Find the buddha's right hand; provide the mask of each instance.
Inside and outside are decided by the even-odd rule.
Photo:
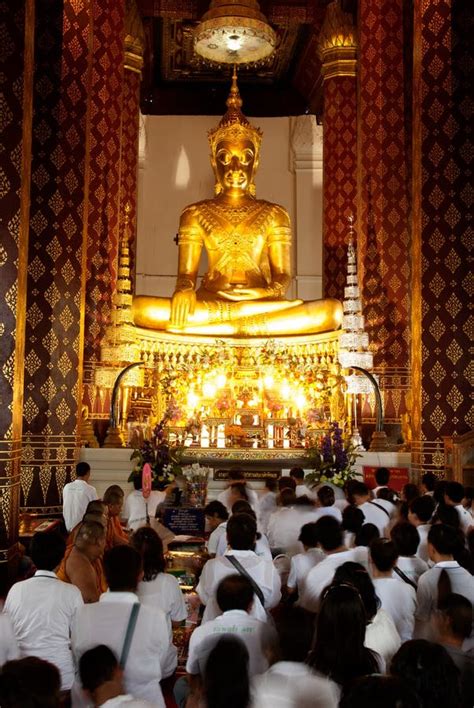
[[[182,328],[187,324],[189,316],[194,314],[196,302],[196,295],[195,291],[191,289],[181,291],[177,291],[173,294],[171,302],[170,324],[174,327]]]

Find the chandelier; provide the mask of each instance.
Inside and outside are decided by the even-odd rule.
[[[209,9],[203,16],[194,33],[194,51],[206,60],[222,64],[241,64],[256,63],[268,58],[275,51],[276,41],[276,34],[262,13],[256,0],[212,0]]]

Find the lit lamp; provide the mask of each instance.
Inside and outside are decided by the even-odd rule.
[[[226,0],[212,0],[209,9],[203,16],[194,33],[194,51],[206,60],[222,64],[243,64],[259,62],[266,59],[274,52],[276,44],[276,34],[262,13],[256,0],[241,0],[237,3]]]

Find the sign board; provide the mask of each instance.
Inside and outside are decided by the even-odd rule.
[[[165,507],[163,511],[163,524],[176,535],[182,535],[203,537],[205,528],[205,516],[203,508],[189,507]]]
[[[400,492],[405,484],[409,483],[409,467],[387,467],[390,473],[390,477],[388,486],[398,492]],[[374,489],[377,485],[375,478],[375,471],[380,468],[377,466],[369,466],[363,465],[363,473],[364,481],[370,489]]]
[[[239,468],[242,474],[242,478],[246,480],[258,480],[273,479],[277,480],[281,474],[279,470],[246,470]],[[229,481],[229,469],[214,469],[214,481]]]

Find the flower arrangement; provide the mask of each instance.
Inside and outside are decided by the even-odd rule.
[[[360,456],[351,445],[344,441],[342,430],[337,422],[331,422],[329,432],[320,437],[316,445],[307,448],[309,466],[314,467],[315,471],[306,476],[306,480],[317,484],[326,482],[330,482],[337,486],[342,487],[346,481],[354,478],[356,473],[354,468],[356,460]]]
[[[212,470],[211,468],[202,466],[198,463],[194,463],[191,465],[183,467],[182,471],[185,482],[185,496],[186,504],[193,506],[205,506],[207,494],[207,489],[208,477]]]
[[[157,424],[153,431],[152,439],[144,441],[143,445],[139,448],[134,450],[130,459],[136,461],[133,469],[127,481],[131,482],[139,476],[141,477],[145,463],[149,463],[152,470],[152,490],[163,490],[175,481],[176,476],[182,472],[180,461],[183,449],[180,447],[170,447],[167,440],[165,439],[164,428],[169,419],[166,414],[161,421]]]

